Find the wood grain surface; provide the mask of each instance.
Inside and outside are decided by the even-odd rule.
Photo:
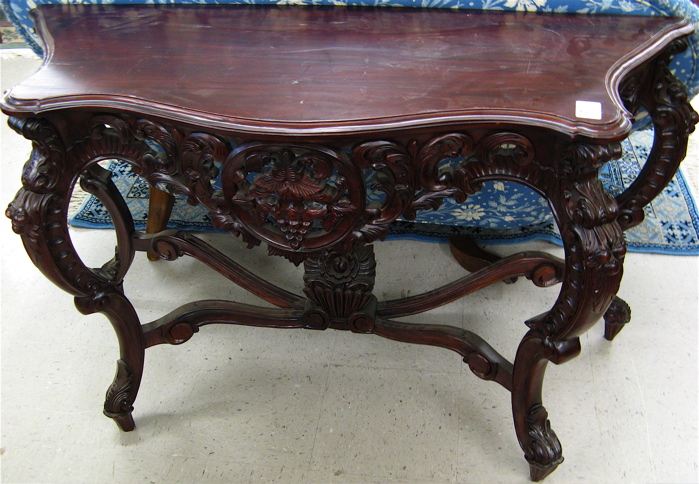
[[[587,16],[431,9],[237,6],[168,7],[134,6],[42,5],[34,14],[48,52],[45,65],[38,73],[12,90],[3,100],[2,109],[12,115],[76,107],[133,111],[188,123],[241,132],[291,135],[295,136],[353,134],[417,127],[495,122],[549,127],[571,135],[581,134],[608,139],[624,137],[630,123],[616,91],[621,78],[637,65],[652,56],[671,40],[693,30],[684,20],[663,17]],[[592,119],[575,112],[578,101],[599,103],[602,119]]]

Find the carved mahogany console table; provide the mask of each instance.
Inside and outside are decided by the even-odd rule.
[[[33,142],[33,152],[22,174],[22,187],[6,211],[35,265],[50,279],[73,296],[80,313],[105,313],[118,335],[121,352],[114,381],[108,389],[104,411],[125,431],[133,429],[132,408],[141,380],[146,349],[157,344],[183,344],[204,325],[217,323],[289,328],[340,329],[455,350],[479,378],[495,381],[511,392],[515,431],[535,481],[544,478],[563,461],[561,446],[548,421],[541,394],[546,364],[565,362],[580,353],[579,337],[604,316],[607,339],[612,339],[630,317],[629,307],[617,297],[625,251],[623,231],[643,221],[643,209],[674,175],[698,117],[667,66],[693,28],[685,21],[674,18],[583,16],[383,8],[149,7],[41,6],[34,15],[48,54],[41,70],[5,95],[1,106],[16,131]],[[511,180],[530,186],[549,201],[565,245],[565,261],[541,252],[519,253],[433,291],[399,300],[379,301],[372,293],[376,268],[371,243],[385,237],[389,223],[438,206],[448,196],[462,202],[487,180]],[[136,231],[127,206],[99,161],[122,159],[143,177],[208,208],[214,225],[305,267],[303,296],[272,285],[191,234],[175,231],[146,234]],[[524,276],[540,287],[560,284],[560,293],[551,310],[528,320],[514,362],[508,361],[474,333],[450,326],[407,324],[395,319],[425,311],[514,276]],[[137,251],[152,252],[167,260],[191,256],[278,308],[255,307],[225,300],[193,301],[153,322],[142,324],[121,284]],[[99,268],[86,268],[72,245],[66,218],[69,198],[76,182],[103,201],[114,221],[118,243],[115,257]],[[646,110],[655,126],[655,148],[637,181],[616,199],[605,192],[598,179],[598,168],[620,155],[620,142],[630,133],[633,115]],[[380,201],[367,202],[369,187],[381,193]],[[215,190],[211,181],[220,175],[222,190]]]

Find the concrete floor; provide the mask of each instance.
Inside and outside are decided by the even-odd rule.
[[[101,315],[81,316],[73,306],[72,298],[51,284],[34,268],[7,220],[1,227],[2,482],[81,483],[242,483],[273,482],[296,483],[528,483],[528,469],[514,435],[508,393],[498,385],[475,378],[455,353],[431,347],[404,345],[375,337],[335,331],[274,330],[227,326],[207,326],[184,346],[157,346],[147,351],[145,375],[135,407],[136,431],[123,434],[101,411],[105,391],[112,379],[119,348],[112,329]],[[561,440],[566,460],[546,483],[697,483],[698,307],[699,257],[628,254],[620,294],[633,308],[633,320],[612,344],[602,338],[602,324],[581,338],[583,353],[567,364],[548,367],[544,398],[552,425]],[[514,285],[500,284],[411,321],[440,322],[466,327],[481,335],[509,359],[526,330],[522,321],[549,308],[559,289],[539,289],[522,279]],[[179,306],[178,301],[215,297],[248,300],[248,296],[193,260],[149,263],[144,256],[137,258],[124,287],[145,323]],[[415,294],[463,275],[443,245],[401,241],[376,244],[379,276],[375,293],[381,297]],[[288,288],[300,291],[300,270],[260,249],[249,251],[231,236],[208,236],[210,240]],[[0,199],[7,205],[18,188],[21,169],[30,145],[8,128],[3,117]],[[115,239],[109,231],[76,230],[72,236],[87,260],[97,265],[111,257]],[[34,60],[5,54],[2,64],[2,91],[30,74],[38,65]],[[552,247],[539,243],[501,249],[506,251]],[[99,248],[102,259],[90,256]]]

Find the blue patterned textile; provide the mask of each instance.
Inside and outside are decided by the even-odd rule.
[[[415,221],[394,223],[391,227],[391,237],[420,239],[433,241],[466,234],[485,244],[494,243],[522,242],[535,239],[542,239],[560,243],[560,238],[551,212],[545,200],[536,193],[522,185],[506,182],[487,182],[482,191],[470,197],[461,205],[448,198],[438,211],[420,211]],[[699,217],[696,207],[683,176],[679,173],[671,183],[645,210],[646,218],[644,223],[624,233],[630,251],[683,255],[699,255]],[[602,170],[601,178],[608,191],[616,196],[633,182],[648,155],[653,141],[653,130],[642,130],[633,133],[623,144],[623,157],[606,165]],[[134,217],[136,228],[145,229],[148,208],[149,187],[147,182],[131,172],[127,164],[112,162],[109,168],[115,173],[113,179],[123,195]],[[188,205],[185,197],[176,201],[169,227],[202,232],[214,231],[206,207]],[[111,220],[104,206],[94,197],[89,197],[70,221],[73,226],[92,228],[112,228]],[[368,199],[380,197],[379,193],[368,193]]]

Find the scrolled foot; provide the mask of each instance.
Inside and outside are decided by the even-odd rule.
[[[631,310],[629,306],[625,301],[618,297],[615,297],[604,315],[605,325],[604,337],[611,342],[616,336],[630,320],[631,316]]]
[[[133,372],[131,368],[125,361],[121,359],[117,361],[117,371],[113,381],[106,393],[104,408],[104,415],[114,420],[121,430],[127,432],[135,429],[135,423],[132,414],[133,408],[132,404],[135,397],[133,391]]]
[[[551,428],[546,409],[541,405],[536,405],[529,411],[525,420],[527,427],[529,440],[524,447],[525,451],[525,457],[529,464],[530,468],[530,476],[533,481],[539,481],[543,479],[551,473],[563,462],[562,449],[560,442],[555,433]]]

